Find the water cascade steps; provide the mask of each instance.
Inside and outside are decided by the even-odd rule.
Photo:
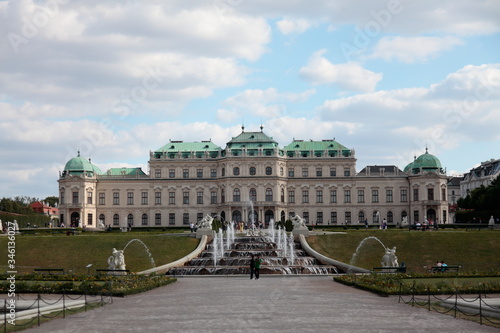
[[[292,236],[287,237],[284,233],[274,239],[264,236],[246,236],[223,239],[222,233],[214,235],[213,239],[199,257],[192,259],[185,266],[171,269],[167,274],[176,276],[189,275],[234,275],[250,273],[249,263],[252,255],[259,255],[263,258],[260,274],[339,274],[339,269],[334,266],[323,265],[303,251],[299,243],[294,241]]]

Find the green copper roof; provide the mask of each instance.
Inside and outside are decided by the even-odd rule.
[[[189,152],[210,151],[217,151],[221,149],[221,148],[210,141],[194,142],[172,141],[167,144],[156,150],[155,152],[168,152],[166,153],[175,152]]]
[[[262,132],[243,132],[230,140],[227,144],[227,149],[239,149],[243,148],[250,149],[273,149],[279,146],[277,142]]]
[[[64,170],[70,174],[80,174],[84,172],[89,172],[100,175],[102,173],[100,169],[88,160],[82,157],[80,157],[80,153],[78,151],[78,156],[71,159],[66,163]]]
[[[113,168],[109,169],[106,173],[106,175],[117,176],[129,176],[142,175],[146,175],[142,170],[140,167],[132,168],[128,168],[124,167],[122,168]]]
[[[323,152],[327,152],[328,156],[334,157],[335,156],[345,156],[343,157],[351,156],[351,150],[343,145],[333,140],[312,141],[294,140],[293,142],[283,148],[287,151],[287,155],[291,157],[294,156],[294,152],[298,151],[300,155],[304,157],[308,156],[312,152],[316,156],[322,156]]]
[[[442,165],[441,165],[440,161],[437,157],[433,155],[428,153],[428,149],[426,147],[426,152],[407,165],[404,170],[404,172],[411,172],[415,174],[419,173],[420,170],[427,171],[435,171],[443,173]]]

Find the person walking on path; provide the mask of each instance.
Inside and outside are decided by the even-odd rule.
[[[255,261],[254,265],[255,275],[255,279],[257,280],[259,279],[260,271],[260,267],[262,260],[260,257],[260,255],[257,255],[257,259]]]
[[[253,280],[255,271],[255,262],[254,255],[252,255],[250,261],[250,279]]]

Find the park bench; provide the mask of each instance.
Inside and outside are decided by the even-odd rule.
[[[372,269],[372,272],[375,273],[405,273],[406,271],[406,266],[400,266],[396,267],[376,267]]]
[[[35,274],[36,273],[53,275],[57,274],[59,275],[64,274],[64,269],[46,268],[36,268],[38,269],[34,269]]]
[[[128,275],[130,274],[130,270],[122,270],[104,269],[96,269],[97,276],[98,275],[106,274],[109,275]]]
[[[460,267],[461,266],[453,265],[449,265],[447,266],[433,266],[430,271],[435,273],[438,272],[458,272]]]

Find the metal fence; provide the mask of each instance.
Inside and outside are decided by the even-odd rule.
[[[26,328],[34,326],[39,326],[44,319],[52,319],[60,317],[64,318],[69,315],[82,311],[90,310],[113,302],[112,296],[108,294],[88,295],[90,294],[76,295],[63,294],[61,295],[42,294],[32,295],[22,295],[16,294],[15,304],[23,303],[21,307],[12,307],[13,300],[4,299],[3,306],[4,316],[3,321],[0,325],[0,331],[9,332],[15,328]]]

